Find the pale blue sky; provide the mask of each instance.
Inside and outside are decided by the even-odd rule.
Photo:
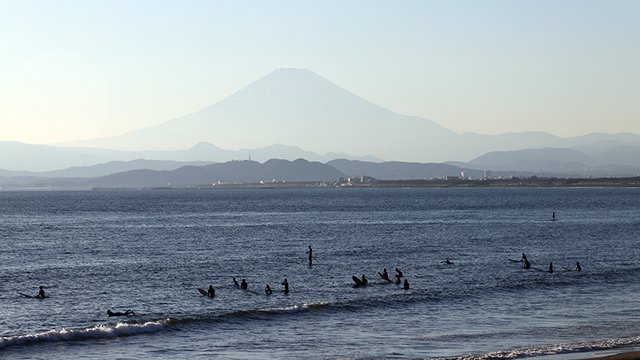
[[[119,134],[174,118],[206,107],[279,67],[307,68],[366,99],[400,113],[428,118],[454,131],[491,134],[532,130],[546,131],[561,136],[574,136],[592,132],[640,132],[640,1],[238,1],[0,1],[0,140],[49,143]]]

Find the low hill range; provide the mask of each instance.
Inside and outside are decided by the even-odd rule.
[[[360,157],[342,153],[332,153],[318,154],[295,147],[277,144],[260,148],[239,150],[227,150],[206,142],[202,142],[183,150],[135,151],[127,151],[95,148],[43,145],[4,141],[0,143],[0,153],[7,156],[0,156],[0,175],[11,176],[68,177],[86,177],[107,175],[116,172],[112,169],[120,171],[140,169],[169,170],[182,166],[209,163],[225,162],[233,160],[250,159],[263,162],[273,159],[293,160],[303,158],[312,161],[325,162],[338,158],[368,161],[382,161],[372,156],[364,156]],[[95,164],[103,164],[102,169],[97,168]],[[110,163],[111,169],[107,169],[106,163]],[[71,172],[68,168],[75,168]]]
[[[333,183],[349,179],[392,180],[426,180],[456,178],[472,179],[522,177],[554,177],[562,173],[565,177],[601,177],[600,172],[608,174],[615,170],[626,176],[639,176],[640,168],[629,166],[606,166],[586,168],[584,163],[592,158],[573,150],[544,149],[527,151],[488,154],[469,163],[444,164],[440,163],[372,162],[357,160],[337,159],[324,163],[298,159],[293,161],[277,159],[272,159],[262,163],[251,160],[239,160],[220,163],[211,163],[141,160],[125,162],[117,161],[92,166],[37,173],[0,171],[0,190],[23,189],[153,188],[162,187],[195,187],[237,184],[264,184],[306,182],[322,182]],[[551,163],[542,155],[550,152],[559,159]],[[521,167],[515,171],[501,170]],[[537,167],[537,171],[528,171],[533,166]],[[572,173],[565,170],[572,165]]]
[[[575,149],[557,148],[528,149],[509,151],[490,152],[464,164],[470,168],[497,171],[526,172],[534,173],[540,176],[573,177],[617,177],[640,176],[640,145],[618,145],[614,147],[593,151],[589,154]]]
[[[455,177],[465,174],[470,174],[464,176],[481,176],[482,172],[446,164],[416,164],[396,162],[387,162],[379,163],[354,160],[334,160],[327,163],[313,162],[302,159],[292,161],[272,159],[262,163],[250,160],[234,161],[201,165],[186,165],[170,170],[139,169],[122,171],[107,175],[92,177],[50,177],[26,175],[16,176],[0,176],[0,187],[5,190],[35,188],[66,189],[79,188],[140,188],[208,186],[235,184],[265,184],[295,182],[334,182],[356,177],[360,178],[369,177],[383,180],[424,179]],[[175,163],[149,162],[138,160],[123,164],[119,162],[96,165],[96,169],[113,169],[148,164],[158,166],[175,166]],[[59,172],[48,172],[54,174]]]

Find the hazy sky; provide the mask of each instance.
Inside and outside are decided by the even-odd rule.
[[[640,1],[351,1],[68,1],[0,1],[0,140],[48,143],[115,135],[190,113],[214,103],[279,67],[307,68],[366,99],[400,113],[428,118],[454,131],[491,134],[531,130],[546,131],[563,137],[595,132],[640,132]]]

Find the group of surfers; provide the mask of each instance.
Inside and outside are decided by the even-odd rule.
[[[524,253],[522,253],[522,256],[520,261],[523,263],[523,268],[526,269],[531,269],[531,264]],[[568,271],[575,271],[579,272],[582,270],[581,267],[580,262],[576,262],[576,266],[574,270],[569,269],[565,268],[564,269]],[[549,262],[548,268],[547,268],[546,272],[553,273],[554,271],[553,262]]]
[[[244,278],[239,284],[237,280],[234,276],[233,279],[234,285],[242,290],[248,290],[248,284]],[[289,293],[289,284],[286,276],[281,284],[283,287],[283,291],[284,295]],[[215,291],[212,285],[209,285],[209,289],[207,292],[207,297],[215,297]],[[266,284],[264,291],[266,295],[272,295],[273,291],[270,284]]]
[[[396,274],[394,276],[394,281],[398,286],[401,282],[404,275],[401,270],[396,267],[395,270]],[[381,279],[387,282],[393,282],[390,278],[386,268],[384,268],[382,273],[377,272]],[[354,277],[354,282],[356,283],[356,287],[361,286],[367,285],[368,282],[363,274],[359,284],[356,280],[357,277]],[[410,289],[410,285],[407,279],[405,277],[403,285],[403,289],[408,290]]]
[[[402,282],[404,275],[401,270],[396,267],[393,281],[390,278],[387,270],[385,267],[382,272],[377,272],[381,279],[387,282],[394,282],[398,285]],[[107,309],[107,316],[136,316],[135,312],[131,310],[127,310],[123,312]],[[359,287],[368,285],[368,281],[365,275],[361,277],[353,276],[354,287]],[[247,290],[248,286],[246,279],[242,279],[240,284],[234,276],[233,279],[234,285],[240,289]],[[524,252],[519,262],[522,262],[524,269],[531,269],[531,264]],[[283,287],[282,293],[289,294],[289,284],[286,276],[281,284]],[[310,267],[315,259],[311,246],[309,246],[307,251]],[[34,297],[43,299],[47,296],[44,290],[43,286],[39,286],[38,294]],[[213,286],[209,285],[206,296],[211,298],[215,297],[215,290]],[[273,291],[270,284],[266,284],[264,291],[265,295],[271,295]],[[406,290],[410,289],[410,284],[405,277],[402,288]],[[552,273],[554,271],[552,262],[550,262],[546,272]],[[455,264],[447,258],[442,264],[449,265]],[[578,261],[574,271],[581,271],[581,266]]]

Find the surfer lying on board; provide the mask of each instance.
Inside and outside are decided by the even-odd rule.
[[[449,265],[453,265],[455,264],[448,259],[445,259],[447,260],[441,262],[442,264]]]
[[[389,282],[392,281],[389,278],[389,276],[386,268],[384,268],[382,273],[378,272],[378,273],[381,278],[382,279]]]
[[[114,316],[136,316],[135,312],[131,310],[127,310],[123,312],[116,311],[116,312],[111,311],[111,309],[108,309],[106,312],[109,317]]]

